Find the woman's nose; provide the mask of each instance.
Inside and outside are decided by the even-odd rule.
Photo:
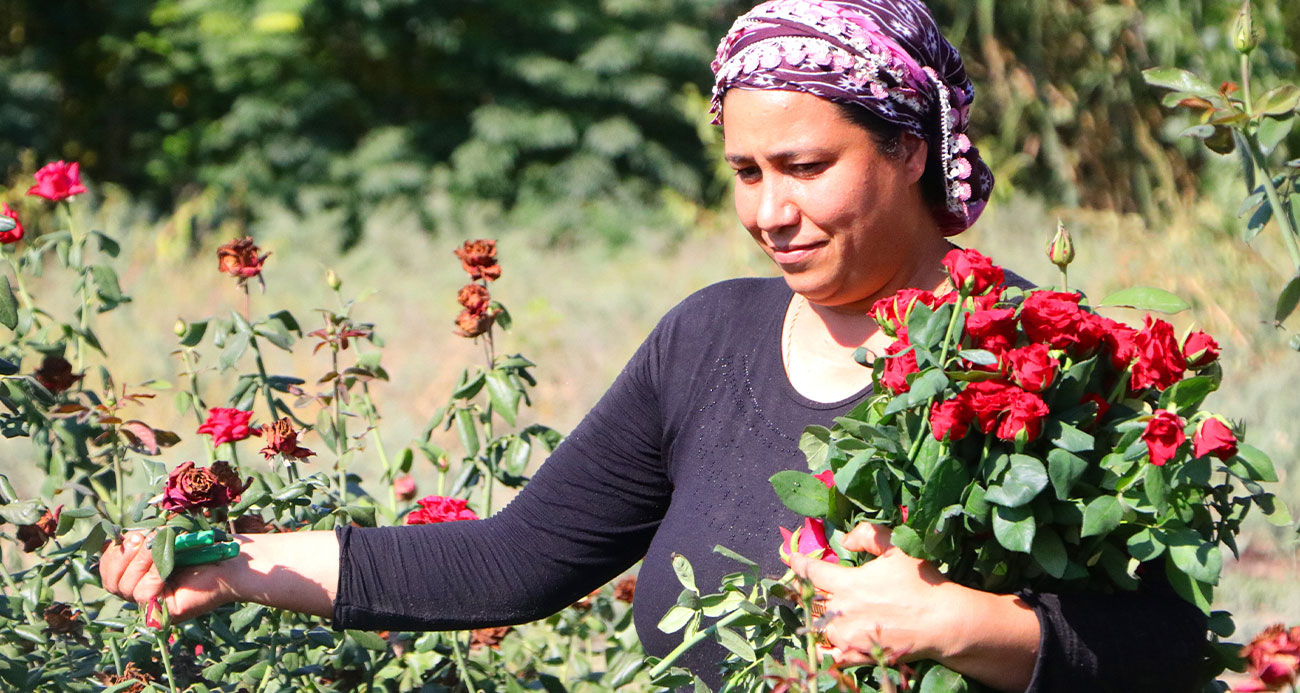
[[[759,196],[756,223],[760,229],[771,232],[798,225],[799,210],[783,182],[779,180],[763,180]]]

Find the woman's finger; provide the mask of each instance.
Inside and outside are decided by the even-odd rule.
[[[106,591],[125,598],[129,592],[122,589],[121,582],[125,572],[138,552],[145,542],[143,533],[133,532],[124,536],[120,542],[115,542],[104,550],[99,567],[102,585]]]
[[[854,584],[854,578],[855,568],[845,567],[833,563],[796,554],[792,556],[790,564],[795,573],[812,584],[816,589],[833,594],[838,589],[850,589]]]
[[[882,525],[864,522],[858,525],[845,536],[841,543],[844,548],[853,551],[864,551],[876,556],[882,555],[893,546],[891,540],[892,530]]]

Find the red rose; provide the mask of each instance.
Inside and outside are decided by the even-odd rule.
[[[1132,374],[1130,385],[1130,389],[1136,392],[1152,386],[1162,390],[1171,386],[1181,379],[1186,368],[1186,360],[1174,334],[1172,324],[1146,316],[1146,326],[1137,334],[1135,341],[1138,357],[1131,370]]]
[[[963,398],[958,397],[935,404],[931,409],[930,418],[931,431],[935,439],[942,441],[946,439],[953,441],[961,439],[967,434],[970,422],[975,417],[975,413]]]
[[[871,309],[871,314],[883,331],[890,336],[897,336],[898,330],[906,327],[907,321],[915,305],[919,302],[932,308],[940,304],[940,298],[930,291],[908,288],[901,290],[892,296],[876,300]]]
[[[1036,440],[1041,433],[1044,419],[1051,413],[1048,406],[1038,395],[1016,388],[1012,388],[1010,404],[998,419],[996,436],[1001,439],[1011,441],[1021,437],[1027,441]]]
[[[1219,419],[1211,417],[1203,421],[1198,427],[1194,436],[1193,457],[1199,458],[1207,455],[1211,455],[1225,461],[1235,456],[1238,451],[1237,438],[1231,429]]]
[[[237,278],[241,285],[249,279],[261,274],[265,261],[271,253],[260,254],[260,249],[250,236],[228,242],[218,248],[219,271]]]
[[[1233,687],[1234,691],[1278,691],[1295,684],[1300,674],[1300,627],[1285,629],[1283,625],[1277,623],[1263,631],[1241,650],[1241,656],[1247,660],[1251,680]]]
[[[1012,380],[1025,390],[1036,393],[1046,390],[1053,382],[1059,370],[1059,364],[1056,358],[1052,357],[1046,345],[1039,343],[1006,352],[1004,360]]]
[[[71,364],[61,357],[54,355],[46,355],[43,359],[41,365],[33,374],[39,383],[52,393],[56,394],[68,390],[84,377],[81,375],[74,375]]]
[[[298,432],[293,428],[291,419],[287,417],[275,421],[259,430],[255,429],[249,429],[253,435],[264,437],[267,445],[260,451],[266,459],[270,459],[276,455],[280,455],[285,458],[304,459],[316,453],[299,445],[298,440]]]
[[[27,195],[38,196],[56,202],[64,200],[75,195],[87,192],[79,177],[79,163],[68,164],[61,160],[45,165],[35,173],[36,184],[27,190]]]
[[[919,366],[916,358],[915,351],[907,340],[906,329],[899,329],[899,338],[886,348],[883,371],[880,377],[881,383],[895,395],[901,394],[909,390],[910,386],[906,379],[907,376],[919,372]]]
[[[781,560],[789,566],[791,556],[796,554],[807,556],[834,563],[838,563],[838,557],[830,547],[825,535],[824,523],[822,519],[805,518],[803,525],[792,532],[784,528],[779,528],[783,538],[780,553]]]
[[[202,508],[224,507],[239,501],[241,495],[246,486],[225,461],[214,462],[209,468],[197,467],[193,461],[187,461],[173,470],[169,475],[164,487],[163,498],[158,504],[162,509],[173,512]]]
[[[1118,371],[1127,370],[1138,354],[1136,343],[1138,331],[1130,326],[1101,316],[1096,316],[1096,321],[1101,325],[1102,340],[1110,354],[1110,360],[1113,368]]]
[[[1111,405],[1103,397],[1096,393],[1087,393],[1082,397],[1081,402],[1090,402],[1096,405],[1098,409],[1097,413],[1093,421],[1093,426],[1101,422],[1109,410]]]
[[[1001,267],[994,265],[989,258],[972,249],[953,249],[946,254],[942,261],[943,266],[951,278],[954,286],[968,295],[981,295],[1002,285],[1004,278],[1004,273]]]
[[[406,525],[433,524],[447,522],[479,519],[477,515],[467,507],[467,501],[461,499],[434,495],[430,495],[417,501],[420,507],[408,515],[406,519]]]
[[[814,476],[824,484],[828,488],[834,488],[834,472],[831,470],[827,470],[815,475]]]
[[[1016,327],[1015,310],[1010,308],[1000,309],[976,310],[966,318],[965,330],[975,348],[987,350],[995,354],[1000,354],[1012,348],[1016,339]]]
[[[1029,295],[1023,303],[1020,315],[1021,324],[1031,341],[1044,343],[1054,349],[1069,350],[1077,354],[1088,354],[1096,348],[1102,335],[1100,326],[1092,319],[1090,314],[1079,307],[1080,294],[1071,292],[1038,291]]]
[[[991,433],[997,425],[1000,414],[1009,407],[1014,396],[1013,392],[1020,389],[1002,381],[981,381],[971,383],[958,395],[975,415],[975,420],[979,429],[984,433]]]
[[[483,279],[491,281],[500,277],[502,268],[497,264],[496,251],[496,241],[483,239],[464,242],[463,246],[454,251],[456,255],[461,261],[462,267],[474,280]]]
[[[197,430],[198,433],[211,435],[213,439],[213,445],[217,446],[223,443],[243,440],[253,433],[249,425],[252,412],[231,408],[221,408],[210,408],[208,418]]]
[[[0,231],[0,244],[10,244],[22,239],[24,235],[24,229],[18,218],[17,213],[6,204],[0,202],[0,215],[11,219],[15,225],[14,228],[4,231]]]
[[[1182,350],[1188,368],[1199,369],[1209,365],[1218,359],[1220,352],[1220,347],[1214,338],[1202,331],[1197,331],[1190,334],[1184,342]]]
[[[1185,421],[1174,413],[1167,410],[1157,410],[1149,421],[1141,437],[1147,444],[1150,462],[1157,466],[1162,466],[1176,455],[1178,448],[1185,442],[1186,438],[1184,431]]]

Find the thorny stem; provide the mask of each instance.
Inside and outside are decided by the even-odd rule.
[[[665,673],[681,655],[695,645],[712,636],[718,629],[729,625],[746,614],[745,610],[737,609],[737,610],[720,619],[706,628],[699,631],[690,638],[685,640],[675,648],[662,660],[649,670],[649,676],[653,679]]]
[[[167,634],[171,632],[171,627],[169,626],[158,631],[155,636],[163,663],[167,679],[168,686],[171,693],[176,693],[176,689],[169,645],[167,641]]]
[[[13,272],[20,300],[29,310],[32,316],[33,324],[39,326],[39,313],[27,289],[19,268],[19,264],[13,255],[6,249],[3,253],[7,263]]]
[[[367,421],[376,451],[384,468],[387,472],[389,477],[389,501],[395,517],[397,512],[397,502],[396,491],[393,482],[396,476],[386,452],[378,426],[378,414],[370,394],[368,384],[362,383],[362,396],[365,407]]]
[[[465,664],[465,659],[461,649],[461,643],[457,633],[450,633],[449,636],[452,645],[453,655],[462,684],[465,686],[468,693],[475,693],[475,687]]]
[[[1241,54],[1239,60],[1242,83],[1242,100],[1247,115],[1253,117],[1253,107],[1251,95],[1250,80],[1250,63],[1248,54]]]
[[[341,375],[339,371],[339,351],[337,343],[331,341],[332,372],[336,374],[333,382],[334,392],[333,402],[334,418],[334,436],[339,449],[336,463],[337,467],[339,492],[342,503],[346,501],[347,495],[346,474],[344,458],[348,450],[346,438],[343,434],[342,415],[342,395],[344,391]],[[329,319],[331,330],[337,329],[332,319]]]
[[[268,423],[278,419],[277,409],[272,392],[269,376],[265,367],[262,353],[257,339],[253,336],[250,340],[250,345],[253,349],[255,358],[255,363],[259,377],[262,382],[262,388],[265,396],[269,419]]]
[[[78,318],[79,328],[76,341],[77,347],[77,371],[83,370],[85,362],[85,349],[86,345],[85,336],[89,323],[89,302],[88,289],[91,278],[85,263],[86,241],[85,236],[78,238],[75,231],[69,204],[65,201],[59,203],[59,208],[66,219],[69,231],[73,238],[71,242],[74,247],[80,246],[80,267],[77,268],[81,275],[80,288],[80,310]]]

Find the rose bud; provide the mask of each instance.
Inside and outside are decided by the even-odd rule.
[[[467,502],[463,499],[431,495],[417,501],[420,507],[407,516],[405,524],[409,525],[426,524],[435,524],[445,522],[471,520],[479,519],[477,515],[467,507]]]
[[[908,288],[899,291],[891,296],[877,300],[872,306],[871,311],[872,316],[884,332],[891,337],[897,337],[898,330],[904,328],[914,308],[918,302],[926,305],[932,308],[939,305],[940,299],[930,291]]]
[[[178,337],[183,337],[188,331],[188,324],[182,319],[178,318],[173,327],[173,333]]]
[[[1244,55],[1248,55],[1259,45],[1259,38],[1253,19],[1252,0],[1244,0],[1236,16],[1233,26],[1233,44],[1235,49]]]
[[[1047,253],[1050,261],[1064,270],[1073,260],[1075,255],[1070,236],[1063,223],[1058,220],[1058,225],[1056,233],[1050,242]]]
[[[417,493],[417,488],[415,480],[409,475],[404,475],[397,478],[393,483],[395,495],[401,500],[408,501],[414,499]]]
[[[957,289],[967,295],[981,295],[1002,285],[1004,280],[1004,273],[1001,267],[994,265],[990,259],[974,250],[957,248],[948,252],[942,260],[943,266]]]
[[[1198,458],[1211,455],[1225,461],[1235,456],[1238,451],[1237,438],[1229,426],[1217,417],[1210,417],[1201,422],[1194,435],[1193,452],[1193,457]]]
[[[79,171],[79,163],[68,164],[61,160],[45,165],[35,173],[36,185],[31,186],[26,194],[41,197],[54,202],[63,201],[75,195],[88,192],[80,180]]]
[[[1186,440],[1184,429],[1185,421],[1174,413],[1167,410],[1157,410],[1149,421],[1141,437],[1147,444],[1150,462],[1157,466],[1163,466],[1176,455],[1178,449]]]
[[[880,377],[880,382],[896,396],[910,390],[910,385],[906,379],[908,375],[920,372],[915,351],[907,338],[906,329],[902,328],[898,338],[886,348],[883,371]]]
[[[781,560],[788,565],[792,556],[796,554],[829,562],[838,563],[838,557],[831,549],[825,535],[824,521],[820,519],[805,518],[803,525],[792,532],[784,528],[779,528],[783,538],[780,553]]]
[[[1197,331],[1188,335],[1183,345],[1182,349],[1188,368],[1199,369],[1209,365],[1217,360],[1220,354],[1220,347],[1214,338],[1202,331]]]
[[[24,229],[18,218],[16,211],[10,208],[8,204],[0,203],[0,244],[8,244],[16,242],[22,239],[24,235]]]
[[[328,270],[326,280],[327,280],[327,284],[331,290],[338,291],[341,287],[342,281],[332,268]]]

